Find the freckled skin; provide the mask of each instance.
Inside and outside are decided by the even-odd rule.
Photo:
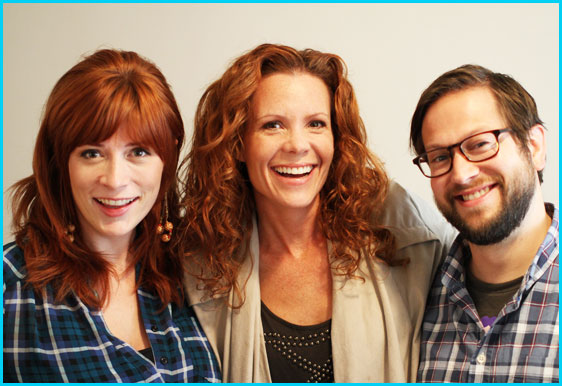
[[[320,191],[325,183],[333,156],[334,147],[330,113],[330,96],[327,87],[322,80],[312,75],[301,73],[294,74],[276,73],[262,79],[252,99],[252,110],[249,128],[244,138],[245,152],[243,156],[246,163],[258,206],[274,211],[284,208],[307,208],[316,203]],[[311,172],[298,178],[283,176],[276,172],[273,168],[314,166]]]
[[[159,192],[163,168],[163,162],[153,150],[131,142],[124,130],[120,129],[112,137],[98,145],[88,145],[80,146],[71,153],[69,160],[69,174],[73,197],[78,213],[81,233],[91,242],[114,239],[130,240],[136,227],[148,213],[154,204]],[[130,204],[119,206],[102,205],[95,199],[135,199]]]

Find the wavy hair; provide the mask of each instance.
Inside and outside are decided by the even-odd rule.
[[[137,284],[155,291],[165,305],[171,301],[181,304],[183,297],[181,289],[181,263],[159,239],[155,231],[160,220],[164,195],[168,199],[170,221],[178,223],[179,195],[176,174],[180,151],[184,138],[183,122],[176,101],[164,76],[154,64],[132,52],[104,49],[86,57],[62,76],[55,85],[47,101],[35,146],[33,160],[33,174],[12,186],[12,204],[16,243],[23,248],[29,283],[40,293],[48,284],[54,287],[56,300],[60,302],[72,291],[89,306],[100,308],[107,301],[109,290],[109,275],[114,273],[108,262],[99,254],[91,250],[84,242],[71,189],[68,164],[71,152],[78,146],[103,142],[122,128],[127,131],[131,139],[154,150],[162,160],[164,165],[159,195],[153,208],[137,227],[135,237],[130,247],[133,264],[141,263]],[[70,224],[75,225],[74,242],[65,235]]]
[[[212,297],[233,290],[242,302],[244,298],[236,279],[242,260],[247,253],[255,203],[244,163],[239,160],[243,150],[243,138],[250,118],[252,97],[263,77],[273,73],[306,73],[320,78],[328,87],[331,99],[331,115],[335,149],[327,180],[320,193],[320,222],[325,237],[333,242],[332,266],[336,273],[352,277],[357,269],[361,258],[378,256],[391,263],[395,248],[394,239],[390,232],[372,219],[379,213],[388,188],[388,180],[380,160],[367,149],[364,125],[360,117],[354,91],[347,78],[347,69],[342,59],[336,55],[308,49],[299,51],[283,45],[263,44],[236,59],[221,77],[210,85],[202,96],[196,112],[192,148],[186,159],[186,193],[184,199],[186,210],[180,241],[183,245],[182,251],[187,257],[192,274],[198,278]]]

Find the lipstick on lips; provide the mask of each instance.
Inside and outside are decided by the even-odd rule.
[[[121,198],[117,199],[103,198],[94,198],[94,200],[98,205],[104,214],[110,217],[118,217],[126,213],[130,207],[139,197],[135,197],[133,198]]]

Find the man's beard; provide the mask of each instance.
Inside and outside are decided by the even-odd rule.
[[[447,200],[448,205],[442,205],[436,201],[438,207],[444,216],[455,228],[459,230],[461,237],[474,244],[479,245],[490,245],[500,242],[505,239],[517,228],[518,228],[528,212],[534,193],[536,182],[534,176],[535,171],[527,168],[523,175],[513,178],[511,189],[506,188],[505,180],[498,181],[496,188],[500,190],[502,200],[500,203],[502,206],[494,218],[488,220],[484,223],[472,226],[464,220],[455,208],[455,199],[452,195],[448,195]],[[471,215],[471,217],[479,216],[478,212]]]

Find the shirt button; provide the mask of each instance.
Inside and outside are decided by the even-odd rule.
[[[151,327],[151,331],[153,332],[157,332],[158,330],[157,326],[153,325]]]
[[[164,365],[165,365],[169,362],[168,361],[167,357],[164,357],[164,356],[160,358],[160,363]]]
[[[478,355],[476,360],[477,360],[478,365],[479,364],[484,364],[486,360],[486,355],[483,353],[482,353]]]

